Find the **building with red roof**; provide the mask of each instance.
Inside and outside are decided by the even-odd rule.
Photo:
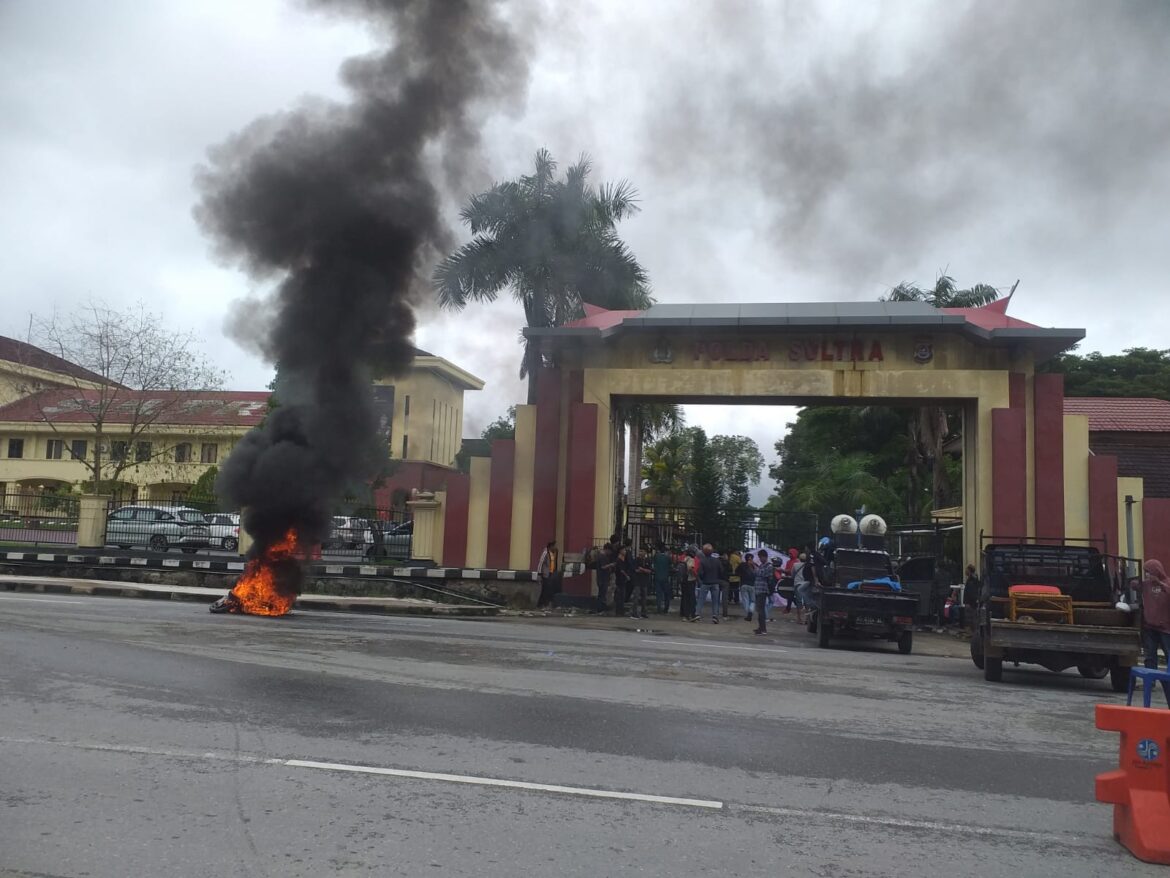
[[[171,501],[185,497],[200,476],[223,461],[240,438],[262,422],[269,408],[270,391],[206,390],[133,390],[24,342],[0,337],[0,510],[7,496],[50,489],[67,490],[91,481],[95,453],[101,456],[103,479],[115,482],[106,488],[132,500]],[[483,381],[444,359],[417,349],[411,371],[396,380],[375,382],[374,397],[393,457],[402,461],[378,498],[390,503],[397,493],[441,487],[447,473],[452,471],[461,440],[464,391],[482,389]]]
[[[1082,397],[1064,399],[1064,414],[1087,417],[1090,449],[1094,455],[1108,455],[1116,458],[1119,477],[1142,478],[1144,485],[1143,497],[1170,498],[1170,401],[1155,398]]]

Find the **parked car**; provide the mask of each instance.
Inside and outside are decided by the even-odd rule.
[[[197,509],[180,506],[136,504],[121,507],[108,515],[106,542],[123,549],[138,545],[144,545],[156,551],[165,551],[175,545],[185,553],[192,553],[211,544],[210,530],[204,513]]]
[[[409,560],[412,556],[413,519],[402,523],[371,521],[371,542],[366,551],[366,557],[370,559],[389,558]]]
[[[227,551],[236,551],[239,546],[240,514],[236,513],[210,513],[206,516],[209,527],[211,544]]]
[[[329,540],[323,544],[323,548],[330,549],[364,549],[373,544],[373,535],[371,531],[369,522],[360,518],[344,516],[333,516]]]

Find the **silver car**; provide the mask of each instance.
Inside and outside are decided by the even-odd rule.
[[[174,545],[186,553],[194,553],[200,548],[207,547],[211,541],[210,530],[204,512],[190,507],[163,505],[134,504],[120,507],[108,515],[106,541],[123,549],[143,545],[155,551],[166,551]]]
[[[239,513],[208,513],[206,517],[209,525],[211,544],[227,551],[236,551],[239,545],[240,517]]]

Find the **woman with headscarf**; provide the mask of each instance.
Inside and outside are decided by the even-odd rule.
[[[1145,668],[1158,668],[1158,649],[1162,650],[1170,666],[1170,580],[1160,560],[1146,560],[1144,567],[1145,577],[1139,586],[1139,600],[1141,608],[1141,629]],[[1170,685],[1163,680],[1163,689],[1170,704]]]

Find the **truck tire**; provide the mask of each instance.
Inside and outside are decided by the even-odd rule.
[[[1095,667],[1087,665],[1078,665],[1077,670],[1081,677],[1088,679],[1102,679],[1109,673],[1109,669],[1101,667]]]
[[[905,630],[900,636],[897,642],[899,652],[904,655],[908,655],[912,653],[913,639],[913,632],[909,630]]]
[[[818,620],[818,646],[821,648],[829,648],[832,631],[832,623],[827,620]]]
[[[1128,690],[1130,675],[1130,668],[1126,667],[1112,667],[1109,672],[1112,691],[1118,693],[1127,692]]]
[[[972,661],[978,669],[984,670],[984,656],[981,632],[977,628],[970,641],[970,653]]]
[[[989,682],[1000,682],[1002,679],[1003,659],[999,658],[984,657],[984,679]]]
[[[809,614],[807,625],[807,632],[816,634],[818,629],[817,613],[814,611]]]

